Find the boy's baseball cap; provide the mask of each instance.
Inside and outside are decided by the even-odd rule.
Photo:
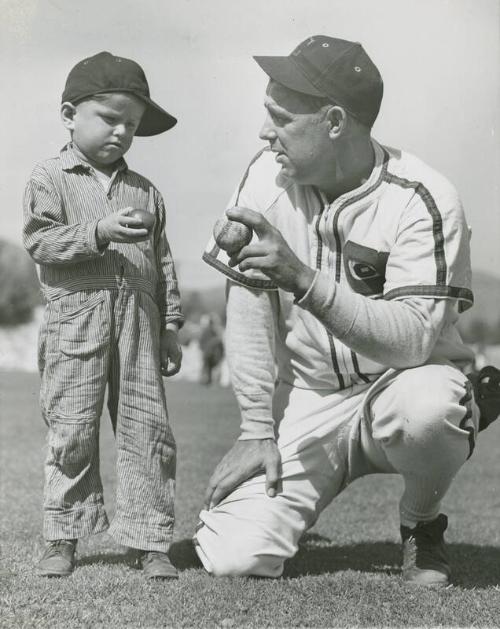
[[[124,92],[132,94],[146,104],[146,109],[136,132],[135,136],[150,136],[159,134],[171,128],[177,123],[177,119],[168,113],[151,99],[148,84],[143,70],[135,61],[106,52],[101,52],[79,62],[73,67],[68,76],[62,98],[62,102],[69,102],[75,104],[84,99],[101,93]]]
[[[298,45],[289,56],[255,56],[254,58],[270,78],[290,89],[306,94],[324,97],[343,107],[363,123],[371,127],[378,115],[383,93],[383,81],[378,69],[359,43],[316,34]]]

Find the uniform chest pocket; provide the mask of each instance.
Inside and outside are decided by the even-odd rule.
[[[92,292],[75,293],[61,298],[59,313],[59,349],[65,356],[88,359],[97,353],[102,352],[109,344],[111,316],[109,302],[104,291]]]
[[[372,297],[379,297],[383,294],[387,261],[389,256],[389,252],[379,251],[348,240],[344,247],[343,253],[345,273],[350,286],[356,292],[362,295]]]

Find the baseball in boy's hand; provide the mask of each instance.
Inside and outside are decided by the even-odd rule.
[[[155,216],[151,213],[147,211],[140,209],[134,209],[128,213],[128,216],[138,219],[142,221],[142,225],[129,225],[130,228],[146,228],[149,232],[153,227],[155,223]]]
[[[135,243],[148,240],[150,236],[149,232],[144,223],[142,218],[134,217],[130,215],[135,209],[128,207],[111,213],[99,220],[96,229],[96,237],[97,243],[100,248],[106,246],[111,242],[131,243]],[[152,214],[151,217],[154,221]]]
[[[217,244],[220,248],[225,250],[229,255],[233,255],[252,241],[252,229],[240,222],[231,220],[226,217],[221,217],[215,224],[213,232],[214,237]]]

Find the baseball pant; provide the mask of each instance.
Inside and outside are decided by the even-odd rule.
[[[323,509],[353,480],[369,473],[397,473],[403,476],[405,487],[400,504],[401,523],[412,527],[419,521],[430,521],[438,515],[441,501],[458,470],[472,452],[477,431],[478,412],[465,376],[451,364],[432,364],[400,371],[390,370],[368,388],[337,392],[298,389],[283,383],[278,385],[274,398],[274,415],[278,430],[278,444],[282,459],[282,478],[277,497],[269,498],[265,493],[265,477],[260,475],[247,480],[215,507],[200,514],[200,524],[195,537],[196,550],[206,570],[216,575],[251,575],[277,577],[282,574],[284,561],[296,554],[301,535],[313,525]]]
[[[40,335],[41,404],[43,417],[48,427],[48,453],[45,466],[44,513],[44,535],[46,539],[79,538],[108,529],[99,468],[99,424],[108,385],[108,407],[116,437],[117,449],[117,506],[110,532],[120,544],[145,550],[167,551],[172,536],[174,516],[175,443],[168,420],[166,402],[160,367],[160,320],[157,305],[146,292],[132,290],[98,290],[73,293],[48,304]]]

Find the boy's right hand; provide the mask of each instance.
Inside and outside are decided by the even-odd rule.
[[[135,208],[127,207],[111,214],[100,220],[97,225],[96,234],[97,241],[99,246],[105,246],[111,242],[134,243],[144,241],[149,238],[149,233],[147,229],[138,227],[143,224],[141,219],[128,216],[131,211]]]

